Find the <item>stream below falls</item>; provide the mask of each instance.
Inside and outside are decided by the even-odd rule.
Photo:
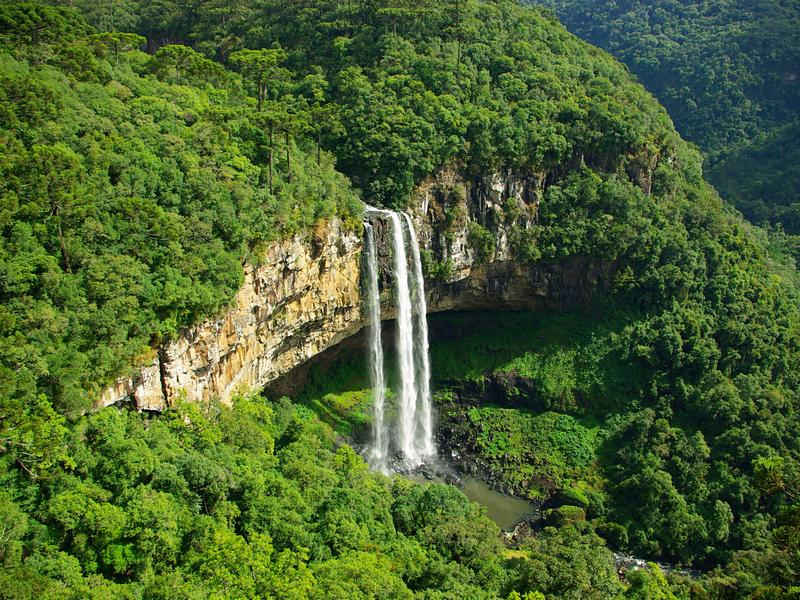
[[[463,477],[461,491],[471,500],[486,507],[488,516],[503,530],[511,530],[519,522],[535,513],[535,505],[521,498],[505,495],[492,489],[483,481],[470,477]]]
[[[438,469],[423,468],[409,473],[405,473],[404,476],[421,483],[433,482],[454,485],[460,489],[468,499],[485,507],[489,517],[504,531],[510,531],[520,522],[535,515],[538,511],[536,505],[524,499],[503,494],[491,488],[486,482],[471,476],[462,476],[454,477],[448,473],[451,469],[446,469],[442,472]]]

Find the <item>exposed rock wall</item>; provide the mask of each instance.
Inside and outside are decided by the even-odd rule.
[[[361,309],[360,286],[362,240],[360,234],[347,231],[335,220],[308,233],[271,245],[259,267],[246,266],[244,283],[226,313],[183,331],[177,339],[158,349],[157,357],[133,377],[120,379],[103,393],[97,404],[102,407],[131,398],[139,410],[162,410],[182,396],[191,401],[206,401],[216,397],[227,403],[238,389],[259,389],[360,330],[365,324]],[[607,283],[615,265],[578,256],[559,262],[534,261],[518,247],[535,227],[545,178],[499,174],[467,181],[448,169],[418,186],[409,208],[425,259],[429,310],[516,309],[564,308],[588,302],[595,290]],[[373,221],[377,235],[383,318],[393,318],[391,247],[388,221]]]
[[[545,179],[543,175],[518,176],[512,173],[496,173],[491,176],[465,180],[453,171],[445,170],[419,185],[409,208],[420,243],[427,258],[426,286],[429,312],[452,310],[521,309],[538,310],[546,308],[561,309],[588,303],[595,291],[607,283],[615,267],[614,263],[578,256],[560,261],[531,260],[520,246],[535,238],[540,200],[544,192]],[[383,304],[383,314],[392,317],[390,234],[387,223],[376,223]],[[481,248],[475,231],[487,233],[492,241],[491,249]]]
[[[361,239],[357,234],[345,231],[337,220],[311,233],[273,244],[265,255],[261,267],[246,266],[244,283],[227,312],[216,319],[210,319],[183,332],[177,339],[161,348],[153,364],[143,369],[137,376],[121,379],[104,392],[98,404],[104,406],[132,397],[140,410],[161,410],[182,396],[191,401],[203,401],[216,397],[227,403],[238,389],[259,388],[360,329],[362,320],[359,285]]]

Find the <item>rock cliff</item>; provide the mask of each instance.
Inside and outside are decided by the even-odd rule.
[[[133,377],[120,379],[103,393],[98,404],[106,406],[132,397],[139,410],[161,410],[182,396],[191,401],[202,401],[217,397],[227,402],[237,390],[258,388],[359,330],[362,325],[359,284],[361,240],[357,234],[345,230],[337,220],[317,227],[315,231],[270,245],[259,266],[245,265],[245,281],[228,310],[217,318],[207,320],[183,332],[174,340],[158,349],[157,358]]]
[[[196,325],[158,349],[156,358],[132,377],[121,378],[103,392],[96,405],[105,406],[132,398],[138,410],[162,410],[179,398],[201,402],[216,397],[228,403],[237,390],[259,389],[360,330],[365,324],[361,308],[360,283],[362,238],[334,220],[307,233],[271,245],[258,266],[245,266],[245,282],[224,314]],[[604,287],[615,265],[577,256],[558,262],[538,261],[529,233],[535,229],[544,178],[497,174],[468,180],[446,169],[417,188],[409,209],[423,251],[429,311],[488,309],[519,309],[564,308],[587,302],[598,287]],[[382,316],[393,318],[391,262],[388,223],[377,219],[375,223],[381,272]]]

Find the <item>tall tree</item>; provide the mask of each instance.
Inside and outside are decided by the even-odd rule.
[[[290,75],[289,71],[281,66],[287,57],[286,51],[281,48],[272,48],[255,50],[247,49],[236,51],[230,55],[229,60],[255,88],[257,100],[257,109],[260,113],[267,98],[275,99],[280,90],[280,84],[288,80]]]

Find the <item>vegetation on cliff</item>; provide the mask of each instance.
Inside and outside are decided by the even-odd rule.
[[[3,399],[1,445],[34,473],[40,461],[51,461],[43,447],[54,432],[44,422],[52,416],[50,405],[61,414],[74,415],[89,408],[94,394],[135,362],[152,359],[153,346],[179,329],[222,309],[242,283],[242,261],[261,252],[264,243],[308,227],[319,219],[336,215],[348,219],[361,214],[357,198],[326,152],[318,155],[311,140],[288,138],[270,165],[268,139],[253,115],[256,102],[245,93],[240,77],[185,47],[162,48],[154,57],[140,51],[145,39],[133,34],[96,34],[72,11],[25,4],[0,5],[0,231],[0,395]]]
[[[800,122],[795,122],[756,136],[752,142],[733,149],[724,160],[716,163],[707,170],[707,176],[725,198],[742,211],[744,215],[754,223],[781,226],[790,236],[791,249],[795,259],[800,258],[800,185],[800,145],[797,141],[800,137]]]
[[[764,235],[731,213],[702,178],[700,154],[677,136],[664,109],[609,56],[576,39],[549,17],[509,1],[289,3],[265,0],[233,3],[80,2],[92,22],[106,29],[132,28],[144,36],[95,32],[70,8],[0,3],[0,134],[6,150],[0,163],[0,458],[2,462],[3,576],[14,597],[292,597],[368,598],[597,597],[670,593],[657,570],[620,584],[598,532],[615,547],[718,570],[699,583],[674,582],[674,594],[721,598],[787,593],[797,579],[799,354],[796,270]],[[588,504],[590,523],[570,523],[582,510],[559,512],[562,529],[547,531],[510,559],[499,554],[496,531],[455,489],[390,482],[368,472],[348,447],[334,451],[330,434],[302,408],[243,400],[236,409],[176,407],[159,420],[112,410],[77,419],[97,388],[131,361],[147,359],[157,341],[225,304],[241,279],[241,263],[275,237],[302,230],[321,217],[356,215],[355,196],[344,175],[372,202],[403,207],[416,183],[447,164],[470,178],[502,169],[542,181],[528,207],[537,217],[530,228],[519,227],[519,206],[509,200],[499,213],[478,214],[470,236],[483,261],[491,261],[496,245],[486,241],[500,219],[511,228],[519,260],[560,262],[576,255],[614,266],[608,289],[601,290],[603,327],[578,314],[562,317],[577,339],[548,338],[540,351],[527,336],[501,366],[491,344],[469,363],[473,382],[498,373],[527,379],[531,414],[470,411],[484,453],[502,462],[501,442],[517,444],[511,456],[526,470],[536,460],[553,482],[574,487],[571,501]],[[329,399],[339,413],[363,405],[363,395]],[[530,323],[516,334],[542,329]]]
[[[557,178],[581,162],[611,171],[632,161],[627,154],[676,142],[665,111],[609,56],[581,42],[551,20],[511,2],[424,2],[411,6],[401,2],[315,2],[307,5],[268,0],[199,8],[172,1],[160,3],[158,16],[148,2],[128,2],[139,18],[134,27],[155,47],[170,41],[190,42],[200,51],[238,69],[235,52],[240,48],[282,48],[284,63],[276,65],[270,79],[288,77],[307,82],[304,91],[308,118],[287,97],[277,103],[265,102],[267,113],[279,112],[275,125],[310,129],[338,159],[338,165],[372,202],[399,207],[406,203],[414,184],[446,164],[460,163],[471,176],[502,167],[550,173]]]
[[[799,151],[796,126],[789,127],[800,111],[800,9],[796,3],[773,0],[717,0],[713,2],[680,2],[661,0],[619,2],[588,0],[537,0],[538,4],[552,7],[571,32],[605,49],[625,63],[664,104],[682,136],[698,144],[707,153],[710,179],[747,217],[757,223],[778,221],[792,234],[800,233],[797,223],[800,177],[795,158]]]
[[[179,405],[157,419],[114,407],[85,418],[70,430],[66,441],[72,468],[33,480],[22,470],[4,470],[0,476],[0,523],[4,535],[0,539],[0,594],[3,598],[70,599],[140,598],[165,599],[236,598],[345,600],[430,598],[437,599],[542,598],[533,592],[557,593],[559,597],[638,598],[638,586],[625,586],[616,578],[612,555],[584,524],[548,531],[528,549],[505,557],[496,527],[483,510],[450,485],[419,484],[370,472],[364,461],[348,446],[335,447],[333,433],[306,409],[286,401],[271,403],[257,397],[236,399],[233,407]],[[543,559],[549,571],[538,570]]]
[[[606,304],[585,312],[553,313],[456,313],[431,316],[432,361],[443,451],[455,450],[464,464],[500,488],[557,507],[563,505],[582,508],[590,526],[614,548],[701,567],[711,572],[690,586],[693,597],[748,597],[771,588],[788,590],[798,567],[791,538],[796,527],[796,496],[800,480],[793,449],[781,454],[774,442],[793,448],[796,413],[793,408],[774,409],[775,415],[762,408],[776,388],[759,397],[744,397],[734,423],[717,423],[712,431],[704,411],[714,411],[711,421],[724,419],[732,404],[716,390],[705,399],[695,390],[693,404],[677,408],[647,399],[655,378],[667,378],[666,371],[655,371],[625,355],[628,346],[637,342],[637,331],[646,321],[639,315],[618,312]],[[316,388],[321,417],[336,425],[348,418],[357,426],[363,415],[358,406],[351,415],[338,399],[369,388],[362,361],[351,356],[311,371],[311,381],[328,382],[325,398]],[[676,593],[685,584],[672,577]]]

